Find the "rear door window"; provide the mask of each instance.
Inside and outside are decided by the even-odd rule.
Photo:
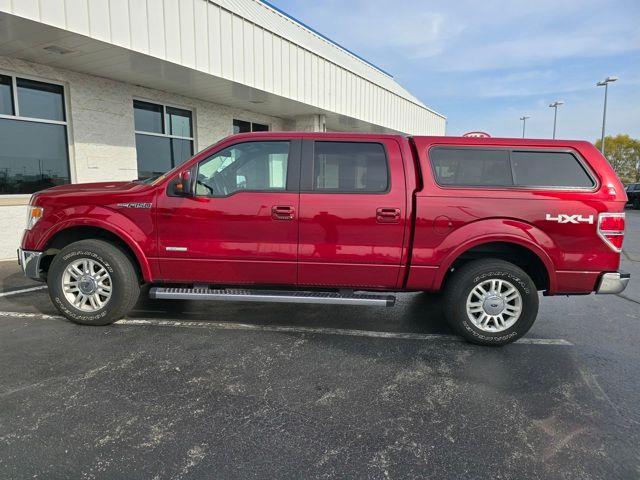
[[[387,191],[389,186],[389,174],[385,150],[382,144],[365,142],[315,142],[313,168],[313,191],[330,192],[374,193]]]
[[[568,152],[524,151],[512,151],[511,156],[515,185],[519,186],[542,187],[558,187],[589,188],[594,186],[594,182],[582,165],[574,155]]]
[[[513,186],[513,181],[509,159],[509,150],[495,150],[475,148],[453,148],[437,147],[430,150],[430,156],[437,182],[441,185],[462,186]]]

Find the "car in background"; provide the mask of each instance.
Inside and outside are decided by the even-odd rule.
[[[626,191],[628,199],[628,203],[636,210],[640,209],[640,183],[633,183],[626,186]]]

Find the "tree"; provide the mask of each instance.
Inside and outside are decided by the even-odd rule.
[[[631,138],[629,135],[622,134],[614,137],[610,136],[605,136],[605,156],[608,160],[624,184],[640,182],[640,140]],[[601,148],[601,140],[599,139],[595,142],[595,146],[599,149]]]

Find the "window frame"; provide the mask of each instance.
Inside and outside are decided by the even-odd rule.
[[[73,184],[77,183],[77,178],[74,152],[71,146],[73,143],[73,137],[68,84],[65,82],[54,80],[36,75],[25,74],[7,70],[0,68],[0,75],[11,77],[11,83],[13,107],[14,115],[0,114],[0,119],[4,119],[38,123],[42,123],[60,125],[65,127],[65,132],[67,159],[67,164],[69,175],[69,184]],[[62,87],[64,121],[21,116],[19,112],[17,84],[17,78],[41,82]],[[13,205],[26,205],[33,194],[27,193],[0,193],[0,207],[4,204]]]
[[[142,134],[147,135],[173,138],[185,140],[190,140],[193,142],[194,150],[194,155],[198,152],[197,148],[196,129],[196,110],[195,108],[178,105],[140,97],[132,97],[132,107],[136,101],[156,105],[162,107],[163,131],[167,132],[166,109],[168,107],[188,111],[191,113],[191,122],[192,136],[188,137],[176,135],[172,135],[165,133],[160,133],[136,130],[135,125],[135,117],[134,120],[134,134]],[[135,106],[133,110],[135,115]]]
[[[313,194],[330,194],[337,195],[344,194],[349,195],[353,194],[364,195],[386,195],[392,190],[392,176],[390,166],[388,149],[384,142],[377,140],[360,139],[356,140],[327,138],[322,140],[310,139],[303,140],[302,153],[302,167],[300,189],[300,193]],[[343,143],[376,144],[382,146],[385,158],[385,162],[387,177],[387,188],[383,191],[372,191],[352,190],[348,191],[342,190],[330,190],[326,189],[320,190],[314,188],[315,148],[316,143]]]
[[[196,109],[192,108],[145,98],[133,96],[131,101],[134,117],[134,145],[135,143],[135,136],[139,134],[143,135],[166,138],[191,141],[193,147],[191,157],[192,158],[198,151],[196,131]],[[137,130],[135,126],[135,103],[136,101],[163,107],[162,108],[162,124],[164,133],[160,133]],[[167,134],[167,118],[166,111],[167,107],[188,111],[191,113],[191,131],[192,137],[188,137],[176,135]],[[171,165],[169,169],[166,173],[174,169],[177,165]],[[137,146],[136,149],[136,171],[138,171],[137,158]]]
[[[237,190],[226,195],[197,195],[195,191],[195,179],[194,181],[193,196],[198,198],[213,199],[227,198],[242,193],[268,193],[272,194],[293,193],[300,193],[300,166],[301,148],[302,140],[294,138],[271,138],[267,139],[255,139],[239,141],[225,146],[202,159],[197,161],[186,170],[191,170],[196,180],[201,164],[209,160],[227,149],[240,145],[248,143],[264,143],[285,142],[289,143],[289,152],[287,162],[287,173],[285,181],[285,187],[282,189],[247,189]],[[171,181],[168,181],[168,188],[171,189]],[[169,189],[167,191],[170,196],[174,196]]]
[[[552,148],[552,147],[519,146],[479,145],[465,145],[435,144],[430,146],[427,151],[427,157],[433,179],[436,186],[442,189],[471,189],[519,191],[539,191],[543,190],[554,191],[588,192],[595,192],[601,187],[600,178],[596,175],[591,167],[581,154],[574,149],[569,147]],[[438,179],[433,161],[432,152],[433,149],[474,150],[493,150],[508,151],[508,156],[512,179],[515,183],[516,179],[513,169],[512,152],[539,153],[563,153],[570,154],[579,164],[593,184],[593,187],[563,186],[537,186],[511,185],[449,185],[440,183]]]

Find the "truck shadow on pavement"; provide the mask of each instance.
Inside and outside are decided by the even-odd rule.
[[[376,307],[266,303],[188,301],[184,300],[151,300],[145,288],[139,301],[127,318],[134,319],[144,319],[203,322],[228,322],[255,325],[364,330],[400,333],[453,334],[442,313],[439,303],[439,296],[423,293],[399,294],[395,307]],[[46,289],[0,298],[0,311],[35,312],[47,315],[60,315],[51,302]]]
[[[146,319],[166,319],[186,321],[209,321],[243,323],[257,325],[304,327],[340,329],[350,329],[402,333],[453,334],[443,315],[439,302],[439,296],[422,293],[399,294],[396,305],[388,308],[382,307],[262,303],[228,302],[205,302],[173,300],[150,300],[144,295],[128,317]]]

